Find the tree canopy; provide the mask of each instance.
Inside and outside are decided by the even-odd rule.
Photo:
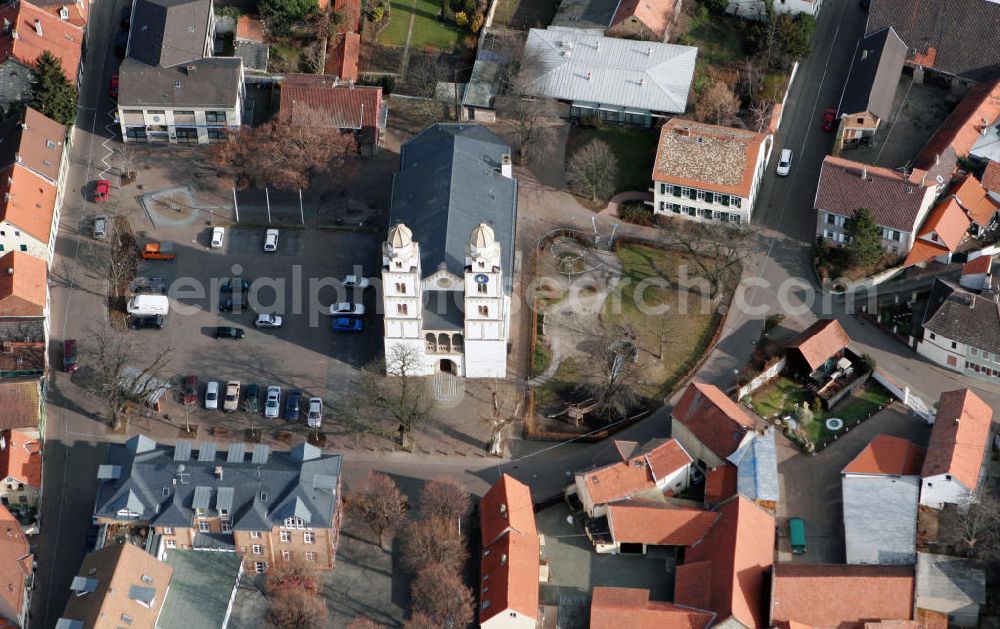
[[[845,233],[850,239],[847,247],[852,263],[861,267],[870,267],[881,257],[884,251],[882,247],[882,230],[877,224],[868,208],[860,208],[845,222]]]
[[[286,28],[304,20],[319,9],[317,0],[260,0],[259,9],[261,14],[272,26],[281,29]]]
[[[37,59],[34,70],[35,80],[32,90],[32,107],[44,115],[66,126],[74,124],[76,117],[78,97],[77,90],[67,78],[60,60],[48,51],[44,51]]]

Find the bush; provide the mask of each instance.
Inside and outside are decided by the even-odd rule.
[[[372,23],[377,24],[381,22],[385,16],[385,8],[379,5],[375,5],[369,10],[368,14],[368,18]]]
[[[643,203],[627,202],[619,206],[618,212],[620,220],[635,224],[647,226],[654,226],[656,223],[656,218],[652,209]]]
[[[464,11],[460,11],[454,14],[454,20],[457,26],[465,28],[469,23],[468,15]]]

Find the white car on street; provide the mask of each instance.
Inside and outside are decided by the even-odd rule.
[[[277,418],[280,413],[280,407],[281,389],[277,386],[268,386],[266,393],[266,399],[264,411],[265,418]]]
[[[211,244],[211,248],[221,248],[223,245],[225,230],[223,227],[216,227],[212,229]]]
[[[212,410],[218,409],[219,387],[219,382],[215,381],[211,381],[207,383],[204,401],[205,408]]]
[[[346,302],[332,304],[330,307],[330,316],[363,316],[365,313],[365,308],[363,304],[359,304]]]
[[[786,176],[789,174],[793,155],[791,149],[783,149],[780,154],[778,164],[776,170],[776,174],[779,176]]]
[[[317,397],[310,397],[308,405],[308,409],[307,422],[309,427],[316,428],[320,427],[322,422],[323,408],[323,402],[321,398]]]
[[[266,229],[263,250],[266,252],[275,252],[277,249],[279,233],[279,229]]]
[[[368,278],[354,275],[347,275],[343,282],[343,286],[348,289],[358,288],[359,289],[367,289],[370,285],[370,281]]]
[[[255,321],[255,327],[260,328],[279,328],[283,325],[283,320],[281,316],[273,314],[259,314]]]

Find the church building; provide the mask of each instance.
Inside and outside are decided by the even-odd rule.
[[[399,369],[400,356],[406,355],[408,373],[425,376],[444,371],[469,378],[502,378],[506,376],[513,277],[517,183],[512,174],[510,148],[488,129],[476,124],[435,124],[402,146],[400,171],[394,175],[388,236],[382,247],[382,275],[385,351],[388,372]]]

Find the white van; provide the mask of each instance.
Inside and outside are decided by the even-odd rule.
[[[163,295],[155,295],[143,294],[134,296],[127,302],[127,311],[129,315],[138,316],[160,315],[165,316],[169,313],[169,301],[167,296]]]

